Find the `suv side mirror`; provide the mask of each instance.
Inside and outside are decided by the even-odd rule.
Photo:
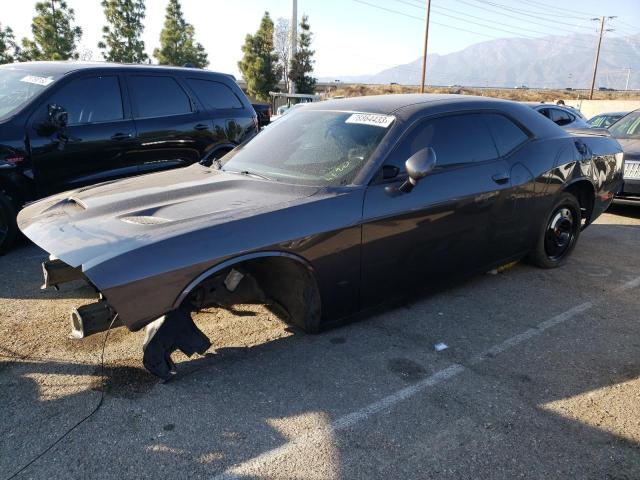
[[[400,192],[407,193],[411,192],[416,185],[418,181],[428,175],[436,166],[436,154],[432,147],[427,147],[420,150],[414,154],[404,163],[409,177],[399,188]]]
[[[49,104],[47,112],[48,117],[47,122],[52,129],[57,130],[61,130],[65,128],[68,123],[68,112],[62,106],[55,104]]]

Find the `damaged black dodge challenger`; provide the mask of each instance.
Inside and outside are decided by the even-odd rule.
[[[57,195],[28,206],[19,214],[19,226],[28,237],[52,255],[44,265],[46,287],[82,278],[95,288],[99,301],[72,312],[73,333],[79,338],[121,324],[134,331],[146,327],[144,366],[158,377],[169,378],[174,366],[169,355],[178,348],[188,355],[209,349],[210,341],[194,324],[190,313],[209,306],[230,307],[236,304],[261,303],[281,313],[285,320],[313,333],[425,284],[438,283],[451,276],[479,272],[525,257],[543,269],[562,265],[575,246],[580,233],[606,209],[622,184],[623,154],[618,142],[605,134],[569,133],[525,105],[505,101],[455,95],[393,95],[329,101],[306,106],[283,118],[209,168],[202,165],[84,188]]]

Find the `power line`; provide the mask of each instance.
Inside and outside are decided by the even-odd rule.
[[[545,8],[549,9],[549,8],[557,10],[571,12],[571,13],[575,13],[575,9],[570,9],[557,6],[538,1],[532,0],[525,0],[525,3],[530,4],[535,4],[543,6]],[[596,16],[596,14],[585,12],[580,12],[589,17],[590,18]]]
[[[511,28],[514,26],[512,25],[492,20],[482,17],[476,16],[456,10],[444,7],[432,7],[436,12],[440,12],[442,10],[462,14],[468,17],[487,22],[491,23],[493,25],[480,25],[480,26],[492,28],[494,24],[505,26]],[[473,22],[461,17],[452,16],[445,13],[440,13],[441,15],[453,18],[462,21],[470,23],[475,23]],[[517,27],[521,30],[526,30],[531,32],[545,35],[549,35],[549,32],[543,32],[523,27]],[[416,5],[405,0],[395,0],[395,1],[417,8],[422,8]]]
[[[527,12],[527,11],[515,8],[505,5],[486,0],[472,0],[472,1],[483,4],[492,6],[492,7],[506,10],[518,15],[525,17],[535,18],[540,20],[549,21],[547,17],[535,15]],[[557,20],[553,20],[552,23],[555,25],[563,25],[570,26],[576,28],[591,29],[591,27],[583,26]]]
[[[547,25],[529,20],[525,20],[529,23],[535,24],[547,27],[547,28],[552,27],[557,31],[570,33],[577,34],[576,32],[569,32],[560,28],[555,25]],[[504,16],[516,19],[516,20],[523,21],[523,19],[500,11],[493,11],[492,9],[491,13],[493,13]],[[630,57],[635,56],[626,51],[614,51],[607,48],[607,52]],[[480,9],[488,8],[486,7],[481,7],[477,5],[473,4],[466,0],[457,0],[460,2],[470,6],[474,8]],[[591,50],[594,46],[580,43],[580,47]],[[578,25],[574,25],[575,27],[591,29],[596,30],[592,27],[587,27]],[[484,0],[470,0],[480,3],[493,3],[491,2],[487,2]],[[516,28],[521,28],[519,27],[513,27]],[[577,44],[573,46],[577,46]]]
[[[551,42],[553,41],[543,39],[529,35],[523,34],[519,31],[507,30],[503,28],[499,28],[495,27],[496,24],[506,26],[510,28],[515,28],[521,30],[527,30],[541,35],[550,36],[550,32],[544,32],[539,30],[535,30],[522,27],[518,27],[504,23],[485,18],[472,15],[452,9],[444,7],[433,7],[434,10],[440,15],[468,23],[514,35],[524,38],[541,40]],[[445,10],[457,13],[489,23],[489,25],[480,23],[461,17],[440,12],[440,10]],[[418,8],[418,6],[405,0],[395,0],[398,2]],[[593,46],[584,44],[579,44],[578,47],[580,48],[591,50]],[[496,39],[500,37],[492,37]]]
[[[364,0],[353,0],[353,1],[370,7],[416,20],[424,23],[425,18],[410,14],[397,10],[370,3]],[[492,39],[499,39],[505,37],[499,37],[476,31],[431,20],[430,23],[459,31],[462,31],[476,35],[483,36]],[[494,30],[500,30],[524,39],[544,41],[548,43],[557,44],[557,41],[543,38],[524,35],[511,31],[480,25],[486,28],[491,28]],[[591,50],[593,46],[581,45],[574,45],[575,48],[586,50]],[[609,53],[617,53],[621,55],[634,56],[626,52],[617,52],[609,51]],[[473,6],[477,8],[474,4]]]
[[[577,33],[574,31],[570,31],[560,27],[552,21],[544,21],[547,23],[537,22],[527,18],[523,18],[507,13],[502,12],[498,9],[497,11],[491,10],[488,12],[490,13],[499,15],[518,20],[518,21],[522,22],[526,21],[527,23],[553,29],[557,32]],[[477,9],[481,9],[486,12],[487,7],[473,4],[465,0],[457,0],[459,2]],[[579,25],[572,25],[578,28],[585,28],[586,26]],[[586,27],[587,28],[591,29],[591,27]],[[521,14],[515,14],[518,15],[523,15]]]
[[[621,23],[622,23],[627,26],[633,28],[636,33],[638,32],[636,31],[640,31],[640,27],[630,24],[629,23],[619,19],[616,20]]]

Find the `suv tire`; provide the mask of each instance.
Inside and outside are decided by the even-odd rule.
[[[16,218],[17,214],[16,208],[12,200],[4,191],[0,191],[0,255],[4,254],[11,248],[15,241],[18,231]]]

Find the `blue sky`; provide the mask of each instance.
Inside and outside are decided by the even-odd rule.
[[[307,13],[315,36],[313,45],[316,51],[316,75],[323,77],[374,73],[388,67],[412,61],[422,55],[424,0],[298,0],[299,14]],[[619,16],[608,25],[617,31],[606,35],[624,35],[640,33],[640,0],[432,0],[432,8],[429,52],[445,54],[488,39],[520,36],[537,37],[554,34],[596,33],[596,23],[589,20],[591,16],[614,15]],[[208,50],[211,69],[237,74],[237,62],[241,55],[240,49],[246,33],[255,31],[265,9],[275,18],[289,16],[290,0],[181,0],[188,21],[195,26],[197,38]],[[93,59],[102,59],[96,47],[104,20],[99,0],[66,0],[75,9],[77,20],[84,30],[82,47],[93,50]],[[1,23],[12,27],[19,38],[30,34],[30,22],[34,12],[34,0],[0,0]],[[167,0],[147,0],[147,14],[144,38],[149,54],[157,45]]]

